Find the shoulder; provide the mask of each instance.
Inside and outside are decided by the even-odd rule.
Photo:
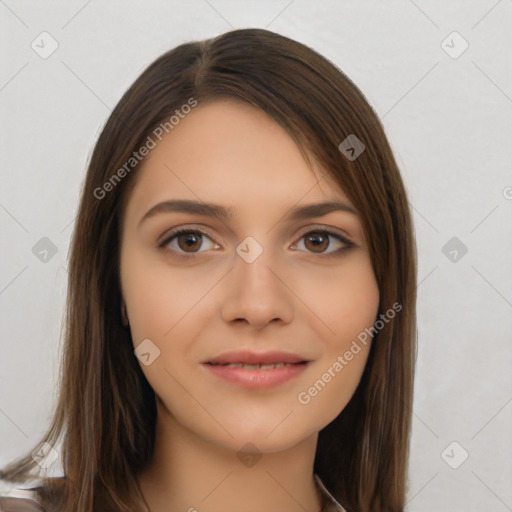
[[[45,512],[45,509],[41,506],[39,494],[36,489],[37,484],[20,484],[22,485],[12,488],[9,492],[0,491],[0,512]]]

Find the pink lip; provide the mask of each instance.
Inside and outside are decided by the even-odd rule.
[[[203,362],[204,366],[215,375],[228,381],[249,389],[264,389],[279,385],[287,381],[300,374],[307,368],[311,361],[294,353],[282,351],[253,352],[248,350],[241,350],[237,351],[226,352],[212,359]],[[249,369],[232,367],[226,366],[231,363],[254,364],[266,365],[280,363],[290,363],[279,368],[265,370],[259,369]]]
[[[225,365],[219,364],[204,363],[203,365],[215,375],[228,381],[248,389],[266,389],[283,383],[301,374],[309,366],[310,362],[287,365],[277,368],[265,370],[259,369],[250,369],[231,367]]]
[[[282,351],[254,352],[246,350],[236,351],[226,352],[203,363],[224,364],[234,363],[255,364],[293,363],[291,364],[307,361],[307,359],[296,354]]]

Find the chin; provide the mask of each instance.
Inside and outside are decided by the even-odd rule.
[[[272,426],[269,428],[269,420],[268,416],[260,421],[255,419],[249,422],[247,420],[239,423],[235,421],[229,423],[230,427],[228,430],[233,433],[233,438],[226,439],[223,435],[223,443],[225,447],[238,452],[247,445],[247,451],[252,452],[251,445],[253,445],[254,450],[263,453],[273,453],[283,451],[289,449],[305,440],[318,432],[314,426],[309,427],[302,422],[290,421],[293,412],[288,419],[283,420],[287,415],[281,416],[276,420],[271,420]]]

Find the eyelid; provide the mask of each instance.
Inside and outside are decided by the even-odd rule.
[[[213,239],[214,238],[213,234],[209,233],[208,228],[204,228],[202,225],[191,223],[193,224],[186,224],[174,227],[163,233],[157,240],[157,245],[165,241],[175,233],[185,229],[192,231],[196,230],[201,232]],[[332,231],[343,239],[348,243],[354,243],[346,231],[336,227],[327,225],[317,224],[318,225],[306,226],[299,231],[299,238],[312,231],[317,230]]]
[[[350,235],[346,231],[336,227],[327,225],[317,224],[318,225],[308,226],[305,228],[300,230],[299,233],[301,233],[298,238],[300,239],[305,235],[311,232],[316,231],[324,231],[330,234],[338,236],[341,240],[347,244],[351,244],[355,245],[355,243]]]
[[[168,243],[169,239],[173,237],[183,231],[188,231],[192,232],[197,231],[209,237],[214,240],[213,234],[209,233],[207,229],[197,224],[185,224],[177,226],[166,231],[157,239],[156,244],[157,247],[160,247]]]
[[[331,236],[337,237],[340,241],[346,245],[346,248],[352,247],[356,245],[346,233],[344,230],[330,226],[318,224],[318,225],[307,226],[301,229],[290,247],[296,247],[296,244],[306,235],[313,232],[324,232]],[[218,244],[214,236],[208,232],[207,228],[197,224],[185,224],[174,227],[168,230],[157,239],[155,247],[163,249],[169,243],[171,239],[183,232],[192,232],[196,231],[208,237],[213,243]],[[198,251],[200,252],[182,253],[176,252],[178,257],[193,257],[206,251]],[[317,255],[326,257],[334,253],[317,253]],[[313,251],[309,254],[315,254]]]

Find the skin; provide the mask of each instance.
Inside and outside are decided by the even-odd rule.
[[[156,452],[150,465],[137,479],[151,512],[183,511],[214,512],[319,512],[321,499],[314,485],[313,468],[318,432],[341,413],[360,381],[370,346],[370,342],[306,405],[299,403],[297,395],[311,387],[350,347],[357,335],[374,324],[378,310],[379,294],[359,216],[340,210],[302,221],[286,222],[282,219],[292,207],[336,199],[351,205],[344,193],[317,167],[309,168],[291,137],[267,115],[247,104],[225,100],[195,107],[145,158],[123,215],[120,270],[121,284],[134,347],[149,338],[161,353],[149,366],[139,363],[157,398]],[[301,375],[270,389],[248,390],[214,376],[202,363],[224,352],[237,349],[290,351],[313,361]],[[159,213],[139,223],[146,212],[159,202],[171,199],[189,199],[215,203],[234,209],[233,219],[223,221],[209,216],[176,212]],[[163,248],[157,248],[157,240],[176,226],[205,229],[208,235],[188,248],[185,237],[176,237]],[[309,239],[318,228],[326,228],[354,243],[351,248],[329,259],[325,254],[347,245],[331,236],[318,247]],[[263,252],[249,264],[234,250],[249,235],[263,247]],[[247,443],[253,444],[254,462],[244,464],[237,455]]]

